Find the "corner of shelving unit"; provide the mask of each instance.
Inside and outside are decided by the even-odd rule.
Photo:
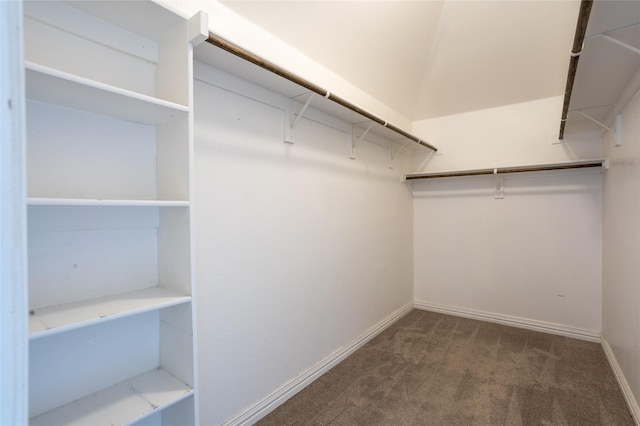
[[[200,11],[197,13],[188,20],[188,39],[191,44],[194,47],[200,44],[206,40],[209,36],[208,25],[208,15],[205,11]]]

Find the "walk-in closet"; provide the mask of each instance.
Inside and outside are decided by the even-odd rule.
[[[595,425],[640,423],[640,1],[502,1],[173,1],[30,0],[0,2],[2,69],[1,222],[1,425],[135,425],[368,424],[472,424],[581,423],[586,412]]]

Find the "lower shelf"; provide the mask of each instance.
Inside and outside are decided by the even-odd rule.
[[[95,426],[128,425],[140,420],[192,395],[193,389],[164,370],[156,369],[75,401],[56,409],[30,419],[30,426],[81,425],[90,425]]]

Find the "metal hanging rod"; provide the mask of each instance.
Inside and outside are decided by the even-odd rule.
[[[404,175],[406,180],[411,180],[435,178],[456,177],[468,176],[487,175],[527,172],[548,171],[556,170],[575,169],[595,167],[604,167],[607,160],[601,159],[596,160],[590,160],[536,165],[480,169],[462,171],[423,173],[416,173]]]
[[[563,108],[559,133],[559,139],[562,140],[564,136],[564,132],[570,103],[573,86],[577,70],[580,55],[582,51],[584,41],[589,18],[593,4],[593,0],[582,0],[581,2],[571,55],[569,68],[564,97]]]
[[[247,61],[303,87],[326,98],[379,124],[421,145],[434,151],[438,151],[436,147],[411,134],[364,110],[355,105],[323,88],[276,65],[222,38],[209,31],[209,36],[207,42]]]

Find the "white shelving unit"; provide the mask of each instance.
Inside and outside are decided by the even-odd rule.
[[[193,295],[190,195],[192,143],[192,46],[206,38],[206,14],[186,19],[151,1],[25,1],[25,67],[27,106],[28,248],[29,284],[29,412],[31,425],[197,424],[197,406]]]

